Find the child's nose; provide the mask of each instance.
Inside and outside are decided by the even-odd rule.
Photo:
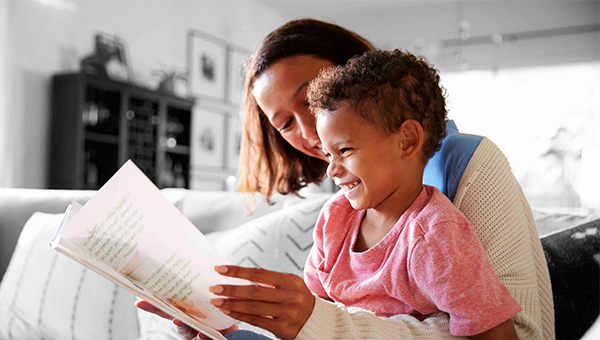
[[[326,172],[328,177],[332,178],[339,177],[341,170],[342,166],[338,164],[337,158],[331,158],[331,159]]]

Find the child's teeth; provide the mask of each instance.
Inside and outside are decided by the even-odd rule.
[[[344,186],[348,191],[351,190],[359,184],[359,181],[354,182],[349,184],[344,185]]]

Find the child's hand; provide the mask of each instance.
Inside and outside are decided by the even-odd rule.
[[[473,340],[519,340],[513,323],[511,319],[509,319],[497,326],[489,330],[477,335],[469,336]]]
[[[260,327],[269,331],[279,338],[286,340],[294,339],[306,322],[313,310],[315,302],[314,297],[305,284],[302,278],[292,274],[286,274],[258,268],[246,268],[235,266],[216,266],[215,270],[225,276],[244,279],[264,285],[237,286],[233,285],[219,285],[210,287],[210,291],[217,295],[227,297],[223,299],[212,299],[211,303],[233,318]]]
[[[172,316],[157,308],[155,306],[144,300],[141,300],[135,303],[137,307],[143,310],[157,315],[161,317],[172,321],[177,327],[177,331],[184,339],[189,340],[196,339],[196,337],[205,340],[209,340],[211,339],[186,324],[178,319],[174,319]],[[240,329],[236,323],[229,328],[225,330],[220,330],[221,334],[226,334],[232,331]]]

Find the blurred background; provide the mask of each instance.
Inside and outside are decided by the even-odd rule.
[[[504,151],[532,207],[584,215],[600,211],[600,6],[598,1],[457,1],[280,1],[258,0],[218,1],[129,0],[0,0],[0,187],[96,189],[128,158],[134,158],[160,187],[184,187],[202,190],[234,190],[239,142],[240,80],[244,61],[262,38],[289,19],[310,17],[333,22],[363,35],[381,49],[403,48],[424,56],[440,71],[442,82],[448,93],[449,114],[462,132],[488,136]],[[329,185],[311,190],[333,190]]]

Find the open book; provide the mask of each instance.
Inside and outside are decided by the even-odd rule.
[[[226,260],[219,254],[200,231],[174,206],[164,198],[157,187],[131,161],[127,161],[107,183],[83,206],[75,202],[68,207],[62,222],[51,242],[52,247],[88,267],[166,312],[214,339],[225,339],[217,330],[231,327],[236,321],[222,313],[208,302],[214,295],[208,291],[208,287],[217,284],[251,284],[250,282],[221,276],[214,271],[214,265],[228,264]]]

